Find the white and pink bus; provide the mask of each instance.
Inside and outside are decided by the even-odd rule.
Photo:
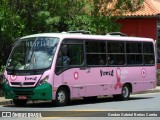
[[[62,106],[67,104],[70,100],[75,98],[94,99],[98,96],[113,95],[114,98],[124,100],[129,99],[130,93],[133,93],[146,90],[151,89],[156,87],[156,65],[155,44],[153,39],[136,37],[95,35],[74,34],[64,33],[46,33],[42,34],[38,34],[22,37],[15,44],[7,62],[3,87],[4,87],[6,99],[13,99],[13,103],[17,106],[25,106],[28,100],[53,100],[57,106]]]

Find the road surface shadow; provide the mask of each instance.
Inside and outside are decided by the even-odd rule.
[[[113,97],[104,97],[102,98],[98,98],[94,100],[90,101],[86,101],[82,99],[76,99],[71,101],[67,106],[74,106],[78,105],[93,104],[103,103],[114,102],[123,102],[125,101],[117,100],[113,99]],[[47,108],[56,107],[56,105],[54,104],[54,100],[53,102],[49,101],[37,101],[35,102],[29,101],[25,107],[30,108]],[[130,99],[126,101],[140,100],[147,99],[155,98],[153,97],[130,97]],[[16,107],[13,103],[9,105],[5,105],[2,107]]]

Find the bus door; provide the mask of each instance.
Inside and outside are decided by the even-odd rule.
[[[60,80],[62,85],[68,85],[70,87],[71,93],[71,97],[81,97],[85,96],[85,87],[83,86],[84,82],[82,76],[84,76],[84,72],[86,71],[81,70],[81,68],[84,62],[84,54],[83,41],[81,40],[70,40],[66,39],[68,40],[64,40],[63,44],[62,44],[57,58],[56,71],[57,77],[62,80]],[[56,82],[59,84],[60,84],[58,81]]]

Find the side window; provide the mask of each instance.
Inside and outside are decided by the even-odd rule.
[[[67,68],[74,66],[79,66],[83,64],[84,60],[83,44],[77,42],[80,42],[77,40],[70,40],[66,39],[68,40],[64,40],[64,42],[61,46],[58,54],[56,65],[56,72],[59,72]],[[81,39],[82,43],[84,42]],[[70,41],[74,41],[74,43],[72,42]]]
[[[127,60],[127,64],[130,65],[138,65],[143,63],[142,50],[142,43],[140,42],[137,43],[136,41],[136,43],[132,42],[128,42],[127,44],[126,42],[126,46]]]
[[[144,64],[146,65],[150,65],[154,64],[154,52],[153,43],[143,43],[143,51],[144,55],[143,53],[144,57]]]
[[[73,45],[68,45],[68,55],[70,59],[69,65],[82,65],[84,59],[83,55],[84,57],[83,52],[83,45],[77,44],[71,44]]]
[[[108,42],[107,46],[108,50],[108,64],[111,65],[124,65],[125,63],[125,53],[124,42]]]
[[[105,41],[86,41],[85,45],[86,49],[86,61],[87,65],[106,65],[106,45]]]

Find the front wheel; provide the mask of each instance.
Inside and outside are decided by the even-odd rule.
[[[26,105],[27,104],[27,100],[25,100],[13,99],[13,102],[15,106],[22,107]]]
[[[56,101],[55,99],[56,106],[63,106],[67,105],[68,101],[69,103],[70,97],[68,92],[65,88],[61,88],[59,89],[58,90],[56,96]]]
[[[131,92],[130,89],[131,88],[127,85],[124,85],[122,89],[122,93],[119,95],[113,95],[113,98],[117,100],[128,100]]]

